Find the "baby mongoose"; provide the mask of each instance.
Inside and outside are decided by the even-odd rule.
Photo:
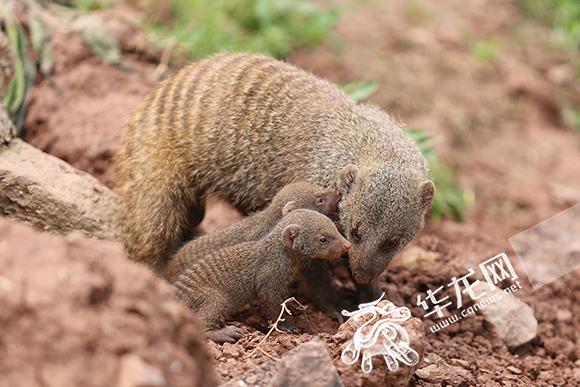
[[[294,181],[309,181],[325,187],[338,188],[342,196],[339,206],[340,228],[352,244],[349,254],[349,262],[355,281],[365,285],[383,271],[397,251],[413,238],[422,225],[435,191],[433,183],[429,180],[427,163],[415,143],[391,117],[376,107],[356,102],[347,96],[335,85],[287,63],[266,56],[240,53],[221,53],[186,67],[162,83],[157,90],[150,94],[125,127],[116,161],[116,190],[119,196],[122,238],[130,259],[147,264],[161,274],[172,256],[195,226],[203,220],[205,197],[214,195],[227,200],[243,213],[250,213],[265,208],[281,188]]]
[[[278,192],[267,208],[225,228],[209,234],[201,236],[189,242],[173,257],[164,273],[165,278],[172,281],[191,263],[211,252],[222,248],[262,238],[282,219],[284,206],[291,202],[293,208],[297,209],[301,208],[314,210],[330,217],[336,213],[340,195],[334,190],[329,190],[312,183],[304,182],[296,182],[288,185]]]
[[[282,219],[267,235],[257,241],[245,242],[216,251],[192,263],[191,267],[181,274],[175,284],[177,296],[184,300],[205,325],[209,338],[217,342],[232,341],[240,337],[239,331],[232,327],[217,329],[221,324],[248,303],[258,298],[265,318],[274,321],[280,310],[280,305],[288,296],[287,286],[293,274],[305,259],[315,259],[328,260],[335,259],[349,250],[350,244],[338,231],[332,221],[327,217],[317,212],[306,209],[296,209],[289,212]]]

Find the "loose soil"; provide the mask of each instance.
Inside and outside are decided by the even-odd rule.
[[[455,168],[462,184],[473,190],[476,200],[464,223],[447,220],[430,223],[411,245],[437,254],[435,259],[421,259],[417,265],[410,264],[409,249],[400,253],[380,279],[387,298],[399,305],[410,306],[414,316],[423,317],[422,309],[416,306],[416,296],[448,283],[453,275],[461,275],[485,259],[505,250],[513,262],[516,258],[507,238],[577,203],[580,198],[580,135],[564,125],[562,111],[569,104],[580,101],[580,93],[570,53],[550,43],[550,30],[526,20],[511,0],[473,1],[467,7],[462,0],[445,0],[433,3],[397,0],[363,2],[345,7],[335,36],[316,49],[294,53],[289,60],[337,83],[363,79],[377,79],[381,86],[371,100],[411,127],[424,128],[443,139],[437,147],[443,158]],[[152,77],[156,67],[128,50],[123,53],[129,67],[122,70],[93,57],[75,32],[67,31],[55,35],[56,71],[34,87],[25,129],[26,140],[110,184],[110,164],[124,120],[154,84]],[[424,362],[438,357],[465,370],[438,384],[430,384],[414,376],[411,385],[476,385],[480,386],[577,385],[580,375],[580,274],[578,270],[535,291],[526,288],[516,294],[533,307],[539,324],[538,335],[532,342],[514,350],[508,349],[479,314],[459,322],[438,333],[427,333]],[[217,373],[223,382],[232,380],[271,359],[263,353],[246,357],[263,335],[264,322],[251,308],[236,319],[248,334],[236,344],[210,345]],[[275,334],[261,347],[269,356],[277,356],[315,337],[323,338],[333,350],[332,337],[339,325],[311,307],[298,321],[306,332],[299,335]],[[223,206],[210,214],[208,230],[236,220],[238,215]],[[335,284],[344,299],[354,306],[354,286],[338,267]],[[482,55],[476,48],[491,45],[491,54]]]

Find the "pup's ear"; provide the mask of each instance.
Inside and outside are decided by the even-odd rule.
[[[419,188],[420,194],[420,208],[425,212],[430,208],[435,194],[435,187],[433,181],[428,180],[421,183]]]
[[[353,164],[350,164],[345,167],[338,173],[337,180],[337,187],[340,194],[344,195],[350,192],[352,189],[358,176],[359,170],[357,166]]]
[[[285,216],[290,212],[298,208],[295,202],[296,201],[290,201],[283,207],[282,211],[282,215]]]
[[[291,248],[293,247],[293,243],[296,238],[301,230],[300,226],[295,224],[293,224],[286,226],[283,230],[282,235],[282,239],[284,244],[287,248]]]

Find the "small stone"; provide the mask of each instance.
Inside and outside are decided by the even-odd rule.
[[[269,385],[273,387],[290,386],[305,386],[335,387],[344,386],[333,363],[329,355],[325,344],[317,340],[303,344],[284,355],[281,360],[278,372]]]
[[[222,353],[223,357],[230,359],[236,359],[240,357],[241,356],[240,351],[233,346],[225,344]]]
[[[439,383],[448,382],[454,385],[462,384],[474,380],[471,372],[461,367],[449,365],[440,358],[436,363],[423,368],[417,369],[414,374],[421,379],[431,383]]]
[[[467,361],[461,359],[453,358],[450,360],[450,364],[453,365],[460,366],[464,368],[469,369],[470,367],[470,363]]]
[[[123,357],[120,362],[120,366],[118,387],[165,387],[167,384],[162,372],[157,368],[147,363],[140,357],[137,355],[131,354]]]
[[[559,309],[556,314],[556,317],[558,321],[563,322],[568,322],[572,320],[572,312],[569,310],[563,309]]]
[[[515,374],[521,374],[522,372],[519,368],[512,366],[508,366],[506,369],[510,371]]]
[[[407,249],[401,257],[401,263],[407,267],[412,269],[418,267],[426,265],[437,260],[440,256],[440,254],[433,252],[428,251],[416,246],[414,246]]]
[[[548,353],[553,356],[562,355],[569,358],[573,357],[576,347],[574,343],[568,340],[557,337],[552,338],[544,339],[544,347]]]
[[[336,363],[344,382],[349,385],[382,385],[394,387],[398,387],[407,386],[420,362],[412,366],[408,366],[404,364],[399,364],[399,369],[394,372],[389,371],[383,359],[379,357],[373,361],[373,369],[371,373],[367,374],[363,373],[360,368],[360,358],[357,364],[348,365],[339,360]],[[418,318],[411,318],[400,324],[408,333],[410,347],[416,351],[420,359],[423,357],[425,348],[425,332],[423,324]],[[362,318],[357,321],[351,318],[340,326],[334,338],[338,348],[343,349],[352,338],[357,328],[369,319]],[[377,306],[382,307],[389,301],[383,300]],[[332,354],[334,358],[340,358],[340,352]]]
[[[486,298],[496,296],[502,298],[491,304],[487,304],[484,308],[480,309],[481,313],[489,323],[493,326],[496,333],[508,347],[514,348],[524,344],[535,338],[537,334],[538,324],[532,308],[514,295],[510,293],[505,293],[500,289],[490,290],[486,282],[479,282],[473,288],[477,295],[486,292]]]

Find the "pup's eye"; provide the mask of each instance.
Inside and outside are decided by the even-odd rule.
[[[320,236],[319,241],[322,244],[326,244],[328,242],[327,238],[323,237],[321,237]]]
[[[397,249],[397,248],[399,244],[397,240],[393,239],[392,240],[388,240],[384,243],[383,248],[385,251],[390,252]]]
[[[316,199],[316,205],[319,206],[323,205],[326,201],[326,199],[322,197],[320,197]]]

